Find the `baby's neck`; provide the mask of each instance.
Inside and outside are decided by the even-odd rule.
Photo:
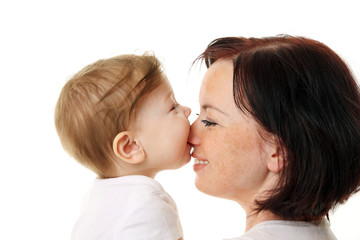
[[[151,169],[137,165],[130,165],[122,164],[124,165],[117,164],[116,163],[112,173],[112,177],[119,177],[133,175],[141,175],[152,178],[154,179],[158,172],[160,172],[160,170],[156,169]]]

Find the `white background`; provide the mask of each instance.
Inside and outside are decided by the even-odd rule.
[[[148,50],[153,51],[162,61],[180,103],[190,106],[193,110],[191,121],[198,110],[197,100],[198,88],[204,70],[197,67],[190,70],[191,63],[214,38],[230,36],[260,37],[286,33],[308,37],[324,42],[343,57],[350,65],[358,79],[360,75],[360,41],[359,30],[360,16],[356,1],[269,1],[243,0],[201,1],[106,1],[78,1],[72,0],[52,1],[48,0],[18,1],[0,1],[0,155],[0,239],[69,239],[72,226],[78,215],[83,194],[95,176],[88,170],[79,165],[62,150],[53,125],[54,106],[61,88],[67,79],[82,67],[99,59],[126,53],[141,53]],[[198,192],[193,185],[195,175],[191,163],[181,169],[160,173],[156,178],[177,202],[185,234],[185,239],[195,240],[214,240],[241,235],[245,226],[245,217],[243,211],[236,203],[211,197]],[[360,195],[357,194],[331,216],[332,227],[339,239],[360,239],[357,218],[360,214]]]

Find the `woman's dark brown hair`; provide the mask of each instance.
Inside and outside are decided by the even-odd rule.
[[[234,100],[239,109],[250,114],[262,125],[264,129],[278,138],[279,144],[284,150],[284,168],[280,177],[280,182],[267,199],[257,199],[258,210],[269,210],[284,219],[291,220],[317,221],[328,215],[329,210],[348,199],[351,194],[359,191],[360,179],[360,97],[359,88],[349,68],[339,56],[327,46],[317,41],[300,37],[280,36],[265,38],[252,38],[232,37],[217,39],[211,42],[198,59],[203,59],[208,67],[219,59],[228,59],[234,62],[233,90]]]

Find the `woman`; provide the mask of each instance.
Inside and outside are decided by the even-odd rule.
[[[329,211],[337,205],[345,202],[351,195],[359,190],[360,180],[360,97],[359,88],[347,65],[329,48],[320,42],[300,37],[281,36],[270,38],[223,38],[212,41],[198,59],[204,60],[208,68],[203,80],[199,96],[200,112],[198,119],[192,125],[189,140],[194,149],[192,156],[195,160],[196,184],[197,188],[204,193],[238,202],[246,212],[246,233],[241,237],[234,239],[287,239],[336,239],[330,228],[327,220]]]

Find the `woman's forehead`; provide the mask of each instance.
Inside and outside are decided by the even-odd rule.
[[[233,81],[232,82],[233,76],[233,66],[231,61],[219,60],[212,65],[210,67],[207,71],[202,82],[200,93],[200,100],[206,101],[217,100],[218,97],[224,101],[226,99],[232,99],[232,89],[233,89],[232,85]]]
[[[233,95],[233,65],[232,61],[226,60],[218,60],[210,67],[204,77],[200,90],[199,98],[200,108],[203,110],[221,110],[216,112],[222,112],[224,115],[233,120],[236,121],[237,117],[242,114],[241,110],[236,106]]]

